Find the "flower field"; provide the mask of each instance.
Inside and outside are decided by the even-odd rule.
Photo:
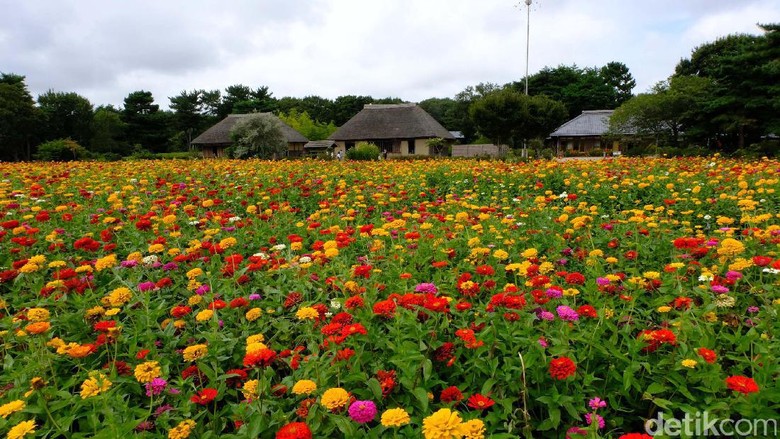
[[[778,316],[780,304],[780,161],[748,161],[712,157],[696,159],[633,159],[515,164],[470,161],[352,162],[166,161],[106,163],[0,164],[0,359],[0,433],[10,438],[33,437],[305,438],[338,437],[511,438],[520,437],[641,437],[647,418],[707,411],[718,418],[775,418],[780,410]]]

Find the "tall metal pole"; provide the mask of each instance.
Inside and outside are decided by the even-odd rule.
[[[526,60],[525,83],[525,94],[528,95],[528,86],[529,60],[530,38],[530,7],[532,3],[532,0],[524,0],[527,7],[527,31]]]

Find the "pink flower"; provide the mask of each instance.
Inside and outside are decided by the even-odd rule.
[[[607,405],[606,401],[603,400],[598,397],[596,397],[589,400],[588,405],[592,410],[596,410],[600,408],[605,408]]]
[[[594,416],[599,428],[599,429],[603,429],[605,426],[605,422],[604,418],[599,415],[589,413],[585,415],[586,421],[588,425],[591,425],[594,420]]]
[[[565,321],[576,321],[579,319],[579,315],[570,307],[563,305],[556,307],[556,311],[559,317],[560,318]]]
[[[370,401],[355,401],[349,406],[348,411],[349,415],[355,422],[362,423],[371,422],[376,416],[377,412],[377,408],[374,402]]]

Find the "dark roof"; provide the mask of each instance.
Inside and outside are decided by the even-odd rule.
[[[562,125],[551,134],[550,137],[566,137],[589,136],[600,136],[607,132],[609,127],[609,119],[615,110],[587,110],[578,116]]]
[[[305,150],[306,149],[327,148],[333,147],[335,145],[335,141],[331,140],[318,140],[316,141],[310,141],[304,145]]]
[[[213,145],[228,145],[233,143],[230,137],[230,132],[234,125],[241,119],[251,114],[231,114],[221,121],[214,125],[192,140],[192,144]],[[283,122],[274,115],[270,113],[262,113],[271,115],[281,124],[282,130],[288,143],[304,143],[309,140],[298,132]]]
[[[368,104],[357,114],[348,121],[328,138],[339,141],[361,140],[419,138],[440,138],[452,140],[455,138],[447,130],[430,115],[421,108],[415,104]]]

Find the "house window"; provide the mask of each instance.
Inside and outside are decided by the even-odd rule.
[[[415,139],[409,139],[407,140],[408,148],[408,154],[412,155],[415,154]]]
[[[355,142],[345,142],[345,150],[347,151],[355,147]]]

